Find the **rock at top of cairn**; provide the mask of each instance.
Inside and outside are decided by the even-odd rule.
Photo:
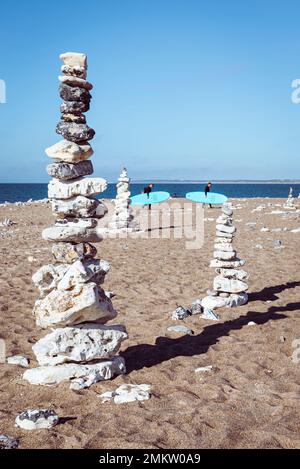
[[[245,304],[248,300],[248,296],[246,292],[248,290],[248,286],[246,282],[248,275],[246,271],[237,269],[245,264],[244,260],[238,258],[232,244],[236,232],[236,228],[233,224],[233,210],[230,204],[225,204],[222,208],[222,213],[216,221],[216,236],[214,248],[214,258],[209,265],[215,268],[216,276],[213,283],[213,290],[209,292],[209,295],[203,299],[201,303],[202,307],[212,309],[223,307],[235,307]]]
[[[57,133],[62,134],[64,139],[46,150],[46,154],[54,160],[47,168],[48,174],[53,177],[48,187],[49,197],[52,203],[52,210],[56,220],[53,226],[45,229],[42,235],[45,240],[54,242],[52,249],[54,263],[43,266],[33,275],[33,282],[41,294],[35,304],[34,315],[38,326],[45,329],[51,328],[51,332],[34,345],[33,349],[40,366],[25,373],[24,378],[32,384],[47,385],[54,385],[66,380],[72,380],[71,389],[80,389],[102,380],[109,379],[126,371],[124,359],[116,354],[127,334],[123,326],[103,326],[106,322],[117,317],[110,296],[102,287],[110,267],[107,261],[96,259],[97,249],[90,243],[103,240],[97,231],[98,219],[104,217],[107,212],[106,206],[95,197],[107,188],[107,182],[101,178],[92,178],[84,177],[93,174],[93,164],[88,160],[94,153],[89,141],[94,137],[95,132],[87,126],[84,114],[89,108],[92,86],[87,80],[87,58],[85,54],[70,52],[60,55],[64,63],[62,70],[63,76],[59,77],[60,84],[60,96],[64,101],[61,107],[61,119],[57,127]],[[127,184],[126,174],[122,173],[121,183]]]
[[[115,233],[132,232],[139,231],[139,226],[137,220],[134,220],[133,212],[131,206],[131,202],[130,195],[131,197],[130,186],[130,179],[126,168],[123,168],[120,175],[118,179],[117,188],[117,195],[115,201],[115,212],[109,225],[109,229],[110,233]]]
[[[295,210],[296,208],[295,204],[295,200],[293,196],[293,190],[291,186],[290,189],[289,193],[288,198],[285,203],[284,202],[283,208],[290,210]]]

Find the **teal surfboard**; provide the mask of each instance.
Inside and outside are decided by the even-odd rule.
[[[157,192],[151,192],[148,197],[148,194],[142,194],[134,196],[131,197],[131,204],[132,206],[139,205],[147,205],[161,203],[166,201],[170,198],[170,194],[167,192],[159,191],[155,191]]]
[[[186,198],[191,201],[205,204],[220,205],[221,205],[227,202],[228,198],[224,195],[217,193],[211,192],[207,194],[207,196],[206,197],[205,192],[191,192],[186,194]]]

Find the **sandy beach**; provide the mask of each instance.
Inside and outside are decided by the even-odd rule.
[[[208,321],[194,315],[181,322],[172,321],[171,314],[178,305],[190,306],[193,301],[206,295],[206,290],[212,286],[214,271],[209,266],[213,251],[215,224],[220,209],[205,209],[205,239],[203,247],[197,250],[186,249],[186,239],[138,238],[108,239],[97,245],[99,257],[112,263],[105,282],[105,289],[115,293],[114,304],[119,314],[116,323],[125,324],[130,338],[123,343],[121,354],[126,360],[127,374],[111,381],[99,383],[86,390],[71,391],[68,383],[53,387],[33,386],[22,380],[23,369],[16,365],[0,364],[0,432],[18,438],[22,448],[299,448],[300,351],[298,357],[292,342],[300,338],[300,309],[299,246],[300,232],[291,232],[300,226],[300,211],[288,212],[282,209],[283,199],[234,199],[234,221],[238,231],[234,241],[239,256],[247,261],[245,268],[249,273],[249,303],[239,308],[218,310],[220,322]],[[32,204],[28,206],[0,206],[0,224],[6,217],[17,223],[10,227],[0,227],[0,300],[1,322],[0,335],[6,342],[8,356],[19,354],[30,358],[30,367],[37,366],[31,345],[47,333],[36,327],[32,312],[37,293],[30,278],[43,264],[51,263],[50,244],[42,240],[40,232],[54,221],[49,204]],[[14,426],[16,415],[28,408],[53,408],[61,418],[59,425],[49,430],[39,430],[32,434]],[[102,404],[99,394],[115,389],[123,383],[151,385],[152,398],[148,401],[117,405],[112,402]],[[182,335],[167,331],[168,327],[177,323],[193,329],[194,335]],[[213,366],[210,372],[194,372],[198,367]],[[252,211],[263,204],[262,211]],[[282,246],[275,246],[279,239]],[[265,226],[269,231],[260,231]]]

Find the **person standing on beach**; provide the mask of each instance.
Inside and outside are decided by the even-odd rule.
[[[144,194],[148,194],[147,195],[149,199],[150,193],[151,193],[154,186],[154,184],[150,183],[152,184],[150,184],[146,187],[144,189]],[[148,207],[149,210],[151,210],[151,204],[149,204]]]
[[[212,186],[212,183],[210,182],[209,181],[205,188],[205,196],[206,198],[208,193],[209,193]],[[210,208],[212,208],[211,204],[209,204]]]

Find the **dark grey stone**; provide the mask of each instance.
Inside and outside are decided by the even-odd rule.
[[[67,140],[77,143],[90,140],[92,140],[96,132],[85,124],[68,123],[61,120],[58,124],[56,128],[56,132],[61,135]]]
[[[183,306],[179,306],[172,314],[172,319],[175,320],[182,320],[188,317],[192,314],[190,310],[182,307]]]
[[[61,69],[64,75],[70,76],[74,76],[78,78],[86,79],[87,77],[87,72],[85,68],[83,67],[72,67],[67,65],[63,65]]]
[[[60,163],[52,163],[47,166],[47,172],[49,176],[62,180],[70,180],[89,175],[93,174],[93,166],[91,161],[82,161],[76,164],[62,162]]]
[[[0,437],[0,450],[3,449],[14,449],[18,448],[19,442],[20,441],[9,436],[1,434]]]
[[[78,87],[74,87],[66,84],[61,84],[60,87],[60,97],[65,101],[72,101],[70,102],[77,101],[87,103],[89,103],[91,99],[91,94],[86,89]]]

